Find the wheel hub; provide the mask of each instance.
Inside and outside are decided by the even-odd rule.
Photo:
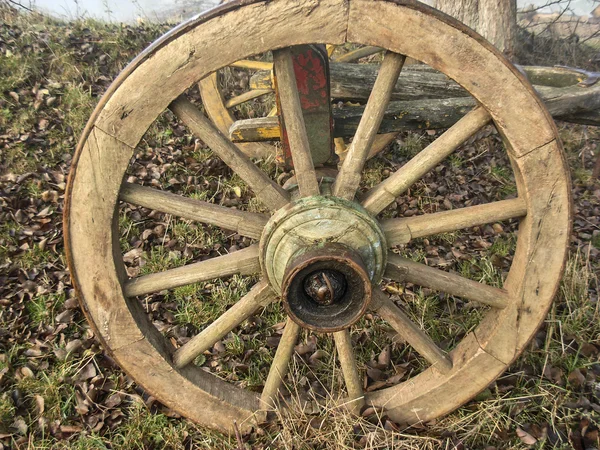
[[[262,234],[260,257],[262,269],[274,290],[282,295],[285,309],[292,319],[304,327],[322,332],[336,331],[348,327],[359,319],[367,308],[371,298],[371,284],[380,282],[385,267],[387,255],[384,235],[378,223],[363,209],[357,204],[334,197],[315,196],[301,199],[278,211],[267,224]]]

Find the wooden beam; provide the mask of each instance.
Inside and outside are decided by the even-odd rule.
[[[352,345],[350,331],[347,329],[333,333],[335,343],[347,390],[349,399],[349,409],[358,415],[365,403],[361,377],[360,377]]]
[[[416,216],[390,219],[382,221],[381,225],[386,237],[386,241],[390,247],[408,243],[412,239],[425,237],[441,233],[450,232],[485,224],[516,218],[524,217],[527,213],[527,206],[525,201],[520,198],[506,200],[430,214],[425,214]]]
[[[405,61],[405,56],[391,52],[387,52],[375,83],[351,144],[338,176],[332,188],[333,195],[349,200],[353,200],[361,179],[362,171],[378,131],[390,98],[391,92],[401,71]]]
[[[445,129],[450,127],[477,105],[475,100],[468,97],[454,97],[456,98],[428,99],[390,102],[382,120],[378,133],[388,133],[406,131],[420,131],[428,129]],[[554,119],[575,123],[600,126],[600,82],[595,85],[587,88],[576,86],[562,88],[548,87],[537,87],[540,95]],[[275,117],[236,121],[230,129],[230,138],[236,142],[270,141],[279,139],[279,124]],[[335,137],[352,137],[356,131],[365,107],[347,106],[333,109]]]
[[[385,180],[377,185],[366,193],[362,200],[362,206],[374,215],[378,214],[423,176],[431,170],[453,152],[469,138],[489,122],[491,118],[488,112],[483,107],[477,107],[465,116]]]
[[[279,390],[289,369],[289,364],[292,357],[298,336],[301,327],[288,317],[284,331],[278,346],[272,363],[260,398],[262,407],[266,409],[271,409],[276,403]]]
[[[288,138],[300,194],[303,197],[319,195],[320,191],[316,176],[307,132],[300,101],[294,69],[294,65],[290,48],[273,51],[274,68],[277,79],[277,93],[279,97],[281,110]]]

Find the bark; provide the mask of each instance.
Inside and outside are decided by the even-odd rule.
[[[517,31],[516,4],[516,0],[436,0],[435,5],[436,8],[456,18],[479,33],[510,58],[514,55],[514,51]]]
[[[435,8],[436,8],[460,21],[471,28],[477,30],[479,25],[479,18],[480,0],[436,0],[434,4]],[[482,3],[486,1],[488,0],[482,0]]]

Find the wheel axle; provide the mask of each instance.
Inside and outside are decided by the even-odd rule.
[[[344,294],[346,289],[347,283],[345,277],[340,272],[332,270],[324,270],[322,271],[316,271],[306,277],[303,284],[305,292],[317,303],[321,305],[329,305],[338,302]]]

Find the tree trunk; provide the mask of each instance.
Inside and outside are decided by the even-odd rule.
[[[456,18],[479,33],[510,58],[514,55],[515,42],[517,29],[516,14],[516,0],[435,0],[435,7],[440,10]]]

